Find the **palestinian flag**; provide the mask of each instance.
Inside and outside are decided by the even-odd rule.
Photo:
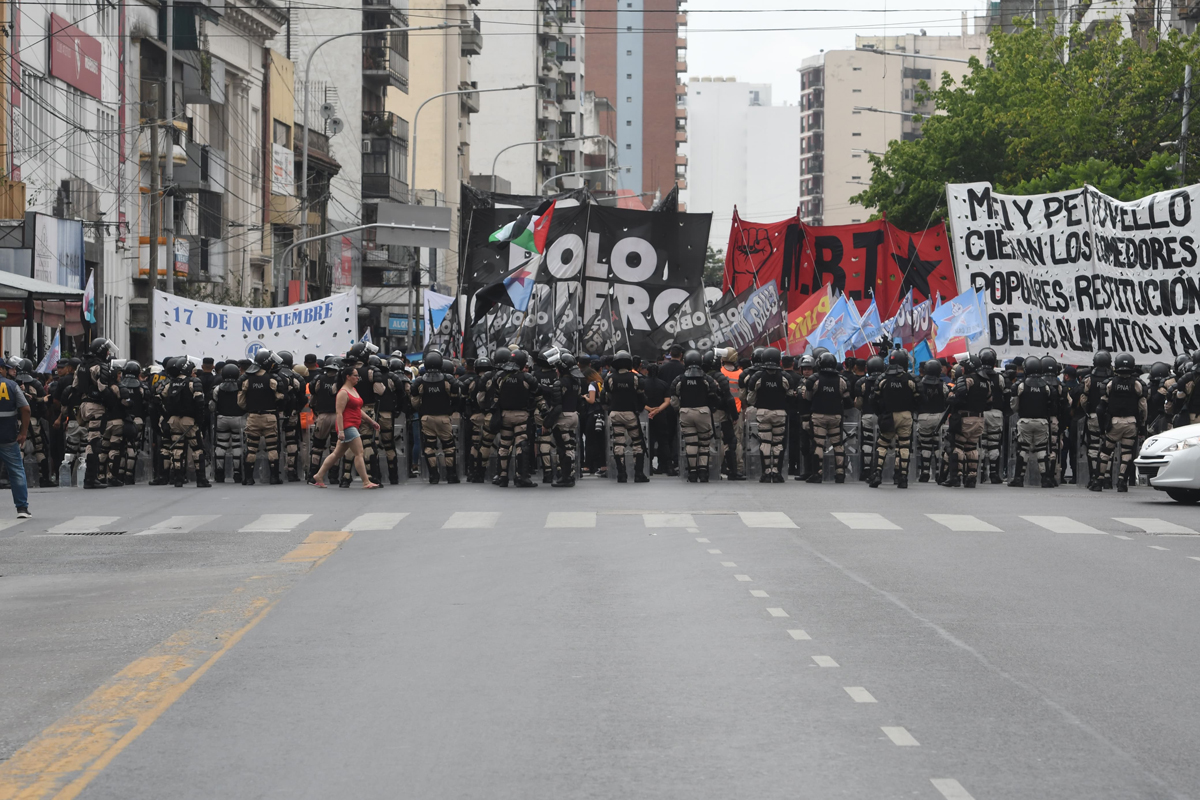
[[[488,242],[499,243],[507,242],[527,251],[542,254],[546,244],[556,201],[548,200],[537,208],[521,215],[516,219],[490,236]]]
[[[505,275],[499,280],[480,290],[475,296],[475,311],[473,324],[484,318],[496,304],[505,305],[523,313],[527,310],[538,276],[541,259],[540,255],[532,258]]]

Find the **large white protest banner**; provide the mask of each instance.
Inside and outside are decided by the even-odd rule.
[[[155,290],[153,335],[155,361],[181,355],[210,356],[218,360],[237,360],[251,358],[261,349],[291,351],[299,363],[305,353],[342,354],[357,340],[358,320],[358,301],[356,288],[348,292],[309,303],[277,308],[258,308],[218,305],[189,299]]]
[[[995,193],[989,183],[947,185],[950,222],[960,287],[983,290],[987,314],[987,332],[974,347],[992,346],[1001,358],[1051,353],[1065,363],[1089,363],[1095,350],[1132,353],[1140,364],[1171,360],[1179,353],[1195,351],[1200,340],[1200,274],[1196,254],[1200,241],[1200,185],[1157,193],[1132,202],[1117,201],[1088,186],[1077,190],[1040,195],[1016,196]]]

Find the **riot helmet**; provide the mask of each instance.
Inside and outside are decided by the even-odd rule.
[[[560,354],[558,362],[558,368],[569,371],[575,369],[578,363],[576,357],[568,351],[565,351]]]
[[[1023,371],[1026,376],[1037,376],[1042,374],[1043,368],[1041,359],[1035,356],[1030,356],[1025,359],[1023,365]]]
[[[224,381],[236,381],[240,375],[240,371],[236,364],[226,364],[221,371],[221,379]]]
[[[821,371],[832,371],[836,372],[838,368],[838,362],[836,357],[830,352],[826,351],[819,356],[818,361],[818,366]]]
[[[1169,377],[1171,373],[1171,366],[1162,361],[1153,363],[1149,371],[1149,374],[1152,379],[1159,380],[1164,380]]]
[[[1115,370],[1118,374],[1125,375],[1131,375],[1136,373],[1137,369],[1136,362],[1133,356],[1127,353],[1123,353],[1118,355],[1115,361]]]
[[[614,369],[632,369],[633,365],[632,355],[627,350],[619,350],[613,357],[611,364]]]
[[[512,354],[510,350],[506,348],[498,348],[493,356],[493,362],[496,369],[499,369],[510,363]]]
[[[392,357],[388,363],[388,367],[391,372],[398,372],[404,370],[405,366],[404,359]],[[486,360],[486,358],[480,360]]]
[[[900,349],[896,349],[891,352],[888,359],[889,365],[897,367],[903,370],[907,370],[909,366],[909,356],[906,350]]]
[[[97,338],[92,341],[89,346],[89,351],[92,355],[102,359],[110,358],[116,349],[114,344],[109,340],[105,338]]]
[[[444,359],[443,354],[436,350],[432,350],[424,355],[424,364],[426,372],[439,372],[443,369]]]
[[[873,375],[881,374],[885,371],[886,367],[884,360],[881,356],[876,355],[869,358],[866,366],[868,374]],[[836,365],[836,358],[830,353],[825,353],[820,357],[823,359],[825,355],[830,355]],[[825,369],[824,363],[821,359],[820,363],[822,369]]]
[[[923,364],[922,371],[926,378],[940,379],[942,372],[942,366],[940,362],[934,359],[932,359],[927,361]]]
[[[1046,355],[1041,358],[1042,367],[1045,373],[1049,375],[1056,376],[1061,372],[1061,368],[1056,358],[1052,355]]]
[[[775,347],[767,347],[761,352],[760,360],[762,364],[767,365],[780,366],[782,358],[781,351]]]
[[[1111,353],[1106,350],[1098,350],[1093,357],[1093,369],[1104,370],[1111,369],[1113,361]]]
[[[984,347],[978,354],[981,365],[988,368],[995,368],[997,365],[997,355],[994,349],[990,347]]]
[[[719,365],[719,360],[716,352],[711,350],[703,353],[702,360],[702,366],[705,371],[713,371],[717,369]]]
[[[796,364],[801,371],[807,369],[814,372],[816,368],[816,359],[810,354],[803,354]]]
[[[511,354],[511,363],[515,366],[518,371],[522,370],[528,365],[528,354],[523,350],[518,349]]]
[[[282,365],[290,369],[294,366],[294,358],[292,352],[286,351],[280,351],[276,354],[279,358]]]
[[[752,365],[757,365],[762,364],[764,360],[765,348],[759,347],[755,347],[752,352],[751,361]]]
[[[685,367],[701,367],[703,362],[703,356],[699,351],[692,349],[694,350],[689,350],[684,354],[683,363]]]

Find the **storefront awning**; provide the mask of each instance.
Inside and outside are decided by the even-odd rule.
[[[5,299],[66,300],[77,300],[82,298],[83,291],[11,273],[0,271],[0,298]]]

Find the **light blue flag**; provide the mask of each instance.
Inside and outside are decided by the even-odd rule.
[[[980,312],[980,304],[977,291],[971,291],[942,302],[930,315],[932,321],[936,323],[935,344],[940,353],[952,339],[959,337],[970,337],[983,331],[983,322]]]
[[[839,361],[844,360],[846,347],[855,331],[855,324],[846,297],[842,294],[809,338],[814,347],[824,347],[836,355]]]
[[[920,367],[927,361],[933,359],[933,354],[927,339],[918,343],[912,350],[912,362],[914,366],[916,374],[920,374]]]
[[[874,297],[866,312],[859,317],[858,328],[850,345],[850,349],[855,349],[878,340],[884,333],[884,327],[880,320],[879,311]]]

